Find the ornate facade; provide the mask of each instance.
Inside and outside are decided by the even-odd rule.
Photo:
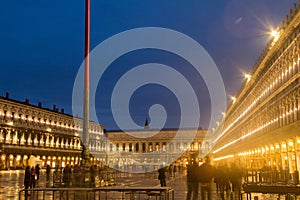
[[[300,169],[300,7],[295,4],[293,9],[290,10],[290,14],[273,33],[273,40],[264,50],[254,66],[252,71],[247,75],[247,79],[237,95],[231,103],[219,125],[212,133],[214,139],[210,142],[214,145],[213,153],[215,158],[220,159],[224,158],[237,159],[241,160],[246,167],[256,168],[260,168],[264,165],[279,169],[288,169],[291,173]]]
[[[146,166],[150,170],[160,166],[173,163],[176,161],[178,165],[186,162],[189,154],[196,154],[203,153],[207,150],[204,147],[208,148],[207,144],[202,145],[206,135],[207,131],[201,129],[197,130],[188,129],[182,130],[180,134],[178,134],[179,129],[165,129],[158,131],[157,130],[145,129],[146,130],[122,132],[124,131],[111,131],[107,133],[107,157],[101,161],[106,162],[107,165],[123,170],[127,168],[127,170],[143,170]],[[196,135],[194,137],[190,137],[191,134],[195,132],[196,131]],[[177,134],[182,136],[176,137]]]
[[[35,162],[39,162],[43,167],[48,164],[53,167],[59,166],[63,167],[67,164],[74,165],[79,163],[81,159],[81,153],[82,149],[80,135],[82,131],[82,120],[80,119],[64,113],[63,108],[60,113],[55,105],[52,110],[43,108],[40,102],[38,106],[30,105],[28,99],[24,102],[17,101],[9,99],[9,95],[7,92],[6,97],[0,97],[0,169],[10,169],[21,168],[29,164],[30,157],[34,155]],[[103,126],[90,121],[90,130],[91,136],[89,149],[100,148],[101,144],[97,142],[103,135]],[[92,162],[95,162],[92,157]]]
[[[64,113],[63,108],[60,112],[54,104],[53,109],[43,108],[41,102],[37,106],[29,104],[29,100],[22,102],[10,99],[8,92],[6,97],[0,97],[0,169],[17,169],[29,165],[34,165],[39,162],[43,168],[48,164],[52,167],[63,167],[67,165],[74,165],[79,164],[82,158],[82,143],[80,137],[82,133],[82,120]],[[128,132],[116,131],[104,132],[104,126],[90,121],[90,129],[89,150],[92,156],[91,160],[93,164],[100,163],[121,169],[137,167],[151,166],[155,167],[176,161],[182,164],[186,163],[189,154],[194,154],[205,153],[209,148],[207,143],[202,146],[207,130],[193,130],[191,129],[181,130],[181,137],[176,136],[179,130],[175,129],[169,129],[160,131],[148,129]],[[192,139],[192,133],[196,133]],[[34,158],[32,162],[31,157]]]

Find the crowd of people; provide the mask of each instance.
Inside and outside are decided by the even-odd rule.
[[[212,200],[212,184],[216,184],[216,190],[222,199],[229,195],[237,195],[234,199],[238,199],[241,190],[242,180],[244,172],[241,168],[234,163],[230,165],[224,163],[217,166],[212,165],[209,157],[204,159],[204,163],[199,166],[198,160],[194,158],[190,162],[187,167],[187,200],[196,200],[200,195],[202,200]],[[100,174],[103,169],[93,165],[87,170],[80,165],[71,166],[67,165],[63,168],[56,167],[53,173],[53,178],[51,181],[51,168],[48,164],[46,167],[46,182],[47,186],[55,186],[55,182],[60,187],[96,187],[96,176],[101,176]],[[35,188],[37,185],[40,178],[40,167],[38,163],[35,167],[26,166],[24,182],[25,189]],[[176,174],[181,172],[182,170],[179,166],[171,165],[167,167],[160,166],[162,167],[158,170],[158,178],[162,187],[167,187],[166,178],[176,177]],[[86,173],[89,173],[89,183],[85,183]],[[30,195],[27,190],[25,193],[25,197]],[[53,185],[49,184],[53,182]]]
[[[221,199],[239,199],[241,191],[242,185],[242,181],[244,174],[244,170],[240,167],[233,163],[230,164],[226,163],[221,163],[217,166],[213,166],[209,157],[204,158],[204,163],[199,166],[199,161],[195,157],[191,159],[187,167],[187,200],[197,200],[200,192],[201,200],[212,200],[212,190],[213,184],[215,184],[217,192],[220,195]],[[162,165],[158,171],[158,178],[160,182],[161,187],[167,187],[166,178],[175,177],[177,170],[182,171],[176,168],[176,164],[164,167]]]
[[[35,167],[33,165],[32,167],[28,166],[25,169],[24,183],[25,189],[35,188],[38,183],[40,175],[40,167],[38,163]],[[25,191],[25,196],[26,200],[27,198],[30,194],[29,195],[28,191]]]
[[[51,180],[51,172],[52,168],[48,164],[46,167],[46,186],[50,187],[71,187],[69,186],[76,187],[95,187],[96,176],[100,176],[101,169],[97,166],[93,165],[87,170],[80,165],[71,166],[67,165],[61,169],[57,166],[54,170],[53,175]],[[24,184],[25,189],[30,189],[35,188],[38,184],[40,177],[40,171],[41,169],[39,163],[34,167],[27,166],[25,169]],[[30,194],[28,190],[25,190],[25,199],[27,199]],[[85,179],[88,172],[89,178],[89,182],[86,184]]]
[[[217,193],[220,195],[221,199],[228,199],[229,195],[231,195],[231,199],[239,199],[240,194],[241,190],[243,174],[243,170],[234,163],[232,163],[230,167],[224,163],[217,166],[212,166],[211,162],[209,157],[207,157],[202,165],[199,165],[195,158],[190,164],[187,169],[187,200],[194,200],[198,199],[199,191],[201,194],[201,200],[212,200],[212,184],[216,184]]]
[[[183,170],[182,166],[178,166],[174,164],[172,164],[168,166],[163,167],[165,166],[160,166],[160,169],[158,171],[158,178],[160,182],[161,187],[165,187],[166,185],[166,178],[170,178],[173,177],[175,178],[178,173],[182,173],[183,171]]]
[[[69,165],[64,166],[66,167],[60,169],[56,167],[54,172],[53,173],[53,184],[55,187],[57,183],[57,186],[70,187],[70,186],[75,187],[95,187],[95,184],[96,176],[100,176],[101,169],[95,165],[91,165],[89,169],[85,169],[84,167],[80,165],[76,165],[73,167]],[[90,177],[89,178],[88,184],[85,180],[86,176]]]

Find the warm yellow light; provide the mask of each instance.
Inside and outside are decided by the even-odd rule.
[[[12,126],[13,126],[13,121],[11,121],[6,124]]]
[[[275,30],[271,31],[271,36],[275,38],[275,37],[279,37],[279,32]]]
[[[279,31],[276,31],[274,30],[270,32],[270,34],[273,38],[273,42],[272,42],[271,46],[273,46],[277,40],[278,40],[280,36]]]
[[[266,147],[266,151],[269,151],[269,149],[270,148]]]
[[[214,158],[214,161],[223,160],[223,159],[232,158],[235,156],[231,154],[231,155],[224,156],[222,157]]]
[[[244,76],[248,83],[250,81],[251,77],[251,75],[246,73],[245,72]]]
[[[231,96],[231,101],[232,99],[233,103],[237,100],[236,99],[234,96]]]

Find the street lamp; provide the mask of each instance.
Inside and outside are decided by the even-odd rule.
[[[234,104],[236,100],[236,97],[232,96],[231,95],[231,99]]]
[[[245,73],[244,76],[247,82],[249,82],[251,78],[251,75],[247,73]]]

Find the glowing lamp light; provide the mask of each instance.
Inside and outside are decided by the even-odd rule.
[[[231,99],[233,102],[233,104],[236,100],[236,98],[232,96],[231,95]]]
[[[13,121],[11,121],[7,123],[7,125],[12,126],[13,126]]]
[[[280,35],[279,32],[279,31],[274,30],[270,32],[270,34],[274,39],[273,38],[273,43],[277,41],[278,40]]]
[[[251,75],[246,73],[245,72],[244,76],[248,83],[250,81],[251,77]]]
[[[271,32],[271,36],[275,37],[279,36],[279,32],[275,30],[274,30],[272,31]]]

